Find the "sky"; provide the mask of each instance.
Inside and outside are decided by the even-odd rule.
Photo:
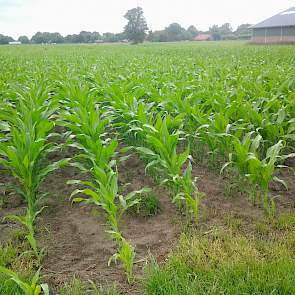
[[[234,29],[240,24],[245,23],[255,24],[273,15],[291,7],[295,7],[295,0],[249,0],[245,1],[239,0],[124,0],[0,0],[0,34],[8,35],[16,38],[21,35],[26,35],[30,37],[38,31],[45,32],[59,32],[63,35],[78,33],[83,30],[89,31],[108,32],[112,32],[117,33],[122,31],[126,21],[123,17],[127,10],[139,6],[143,8],[144,12],[149,28],[153,30],[163,29],[171,23],[176,22],[186,28],[191,25],[195,25],[197,29],[206,31],[211,25],[216,24],[220,25],[227,22],[231,23]]]

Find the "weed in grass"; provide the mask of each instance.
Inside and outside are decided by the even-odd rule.
[[[82,295],[87,294],[88,288],[89,288],[88,284],[83,283],[79,278],[75,277],[71,280],[71,281],[64,284],[63,286],[59,291],[59,295]]]
[[[269,227],[269,223],[263,222],[264,221],[260,222],[257,222],[255,225],[255,230],[259,235],[263,236],[267,235],[271,232],[271,228]]]
[[[34,286],[30,286],[32,285],[27,282],[32,282],[35,272],[36,267],[36,263],[33,256],[28,254],[24,254],[28,249],[27,243],[22,243],[18,241],[14,242],[10,241],[8,243],[0,245],[0,295],[12,295],[35,294],[33,293],[28,293],[35,291]],[[39,288],[37,288],[37,293]],[[36,276],[38,275],[36,272]],[[37,279],[35,276],[35,280]]]
[[[119,293],[116,289],[116,286],[108,287],[104,288],[101,286],[99,286],[92,281],[90,280],[86,282],[84,282],[80,279],[77,277],[73,277],[73,279],[69,282],[65,283],[60,289],[58,294],[61,295],[87,295],[85,294],[94,295],[119,295]]]
[[[129,213],[147,217],[148,216],[153,216],[158,214],[161,210],[161,205],[158,196],[152,192],[148,193],[146,193],[139,196],[139,202],[136,206],[132,207],[128,210]]]
[[[233,230],[236,231],[240,229],[241,229],[242,225],[242,219],[233,215],[229,214],[227,215],[225,215],[225,222],[228,227]]]
[[[274,220],[273,221],[273,227],[278,230],[294,230],[295,228],[295,214],[293,213],[285,213],[280,215]]]

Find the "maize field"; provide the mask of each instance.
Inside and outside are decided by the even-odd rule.
[[[162,264],[186,227],[192,231],[210,223],[226,212],[235,212],[235,204],[239,204],[241,215],[253,214],[274,222],[282,212],[295,213],[295,46],[264,47],[235,42],[206,42],[201,44],[185,42],[164,44],[124,45],[63,45],[0,47],[0,215],[1,219],[0,240],[2,250],[11,242],[22,264],[30,265],[30,273],[22,273],[22,267],[9,261],[7,254],[0,255],[0,294],[65,294],[57,291],[63,282],[76,275],[84,280],[91,280],[89,294],[115,294],[120,291],[103,290],[115,283],[124,294],[144,294],[139,283],[143,270],[154,260]],[[21,231],[20,246],[11,237],[16,230]],[[213,219],[211,211],[213,204],[216,212]],[[143,217],[142,209],[149,211]],[[75,225],[68,224],[71,217]]]

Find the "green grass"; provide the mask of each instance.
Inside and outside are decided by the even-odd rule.
[[[140,196],[140,201],[137,205],[133,207],[128,210],[128,213],[141,216],[147,217],[157,215],[161,210],[161,205],[158,196],[152,192],[148,192],[150,193],[145,193]]]
[[[260,262],[249,264],[225,265],[213,271],[192,270],[185,265],[176,261],[169,266],[174,270],[162,270],[155,266],[150,276],[146,287],[147,294],[160,295],[185,295],[203,295],[207,294],[214,295],[226,294],[231,295],[261,295],[278,294],[291,295],[295,294],[294,278],[295,274],[295,261],[281,260],[273,263]]]
[[[295,230],[295,214],[282,214],[284,215],[280,215],[274,222],[274,227],[279,230]]]
[[[284,237],[274,234],[270,239],[263,239],[253,236],[243,236],[236,232],[221,230],[214,230],[210,233],[205,234],[196,234],[191,237],[183,236],[178,248],[172,253],[167,263],[161,266],[155,263],[147,269],[144,285],[148,295],[187,295],[191,294],[198,295],[217,295],[221,294],[234,295],[282,294],[287,295],[295,294],[295,287],[294,283],[295,271],[295,254],[294,245],[295,233],[292,231],[285,233]]]
[[[59,291],[59,295],[84,295],[88,294],[93,295],[119,295],[119,293],[117,292],[115,287],[104,289],[101,287],[97,287],[94,282],[90,281],[88,282],[84,282],[82,281],[78,278],[74,277],[70,282],[64,284],[64,285]]]
[[[8,268],[18,273],[21,278],[25,280],[30,280],[34,273],[35,269],[34,265],[34,261],[25,255],[21,256],[19,254],[27,250],[27,245],[26,245],[19,241],[15,241],[13,242],[9,242],[5,244],[0,244],[0,266]],[[12,280],[8,280],[6,276],[0,273],[0,295],[23,295],[23,293],[17,285]]]

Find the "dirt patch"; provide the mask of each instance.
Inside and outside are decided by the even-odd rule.
[[[277,182],[272,182],[270,186],[273,196],[277,196],[276,201],[280,210],[283,211],[290,211],[294,212],[295,206],[295,165],[293,166],[289,165],[291,169],[287,168],[283,169],[279,172],[277,176],[285,182],[287,186],[287,189],[281,184]]]
[[[46,201],[48,207],[38,219],[38,239],[41,246],[46,248],[48,252],[43,264],[43,280],[49,283],[53,295],[63,283],[70,280],[74,275],[86,280],[90,279],[104,286],[117,285],[122,294],[143,294],[139,284],[129,285],[125,281],[124,271],[120,265],[107,266],[108,260],[115,251],[115,245],[106,232],[107,227],[103,212],[98,211],[93,206],[71,205],[69,197],[74,187],[65,184],[68,179],[83,179],[86,175],[81,175],[79,170],[68,167],[51,175],[42,186],[42,190],[50,192],[50,196]],[[146,186],[151,187],[160,200],[162,210],[157,216],[147,218],[126,214],[121,221],[121,229],[125,237],[135,246],[137,254],[136,258],[135,273],[137,277],[141,277],[144,261],[152,254],[160,262],[164,261],[171,250],[177,243],[181,228],[181,216],[176,210],[169,197],[169,193],[162,187],[157,186],[153,180],[144,174],[144,164],[134,155],[119,167],[119,181],[121,185],[130,183],[126,190],[136,190]],[[263,210],[257,207],[253,207],[246,197],[238,194],[229,197],[225,196],[226,186],[229,185],[229,180],[226,176],[222,176],[204,166],[194,166],[193,175],[198,177],[198,189],[205,193],[206,197],[202,200],[200,222],[197,226],[202,231],[224,224],[228,218],[242,219],[243,229],[252,232],[256,222],[264,219]],[[288,184],[289,190],[287,191],[279,185],[272,184],[271,189],[272,195],[280,195],[277,202],[279,212],[294,211],[295,197],[295,187],[294,174],[289,170],[283,170],[280,175]],[[0,210],[0,217],[8,214],[21,213],[24,209],[24,204],[16,196],[10,197],[4,209]],[[2,223],[0,227],[0,240],[7,239],[12,231],[18,227],[11,223]],[[0,181],[6,182],[11,179],[1,177]]]
[[[254,220],[262,219],[264,215],[261,209],[252,206],[245,196],[242,196],[238,194],[231,195],[230,197],[225,197],[226,186],[229,185],[228,181],[225,177],[218,174],[205,167],[193,167],[193,175],[198,177],[197,185],[200,192],[204,192],[205,196],[201,203],[200,218],[200,222],[199,226],[207,228],[222,224],[224,219],[230,216],[234,216],[243,220],[244,223],[249,224]]]
[[[201,212],[200,225],[208,228],[213,226],[222,224],[222,222],[229,217],[233,217],[242,220],[244,227],[247,231],[251,231],[255,225],[255,223],[265,219],[265,216],[262,208],[258,206],[253,206],[245,194],[241,194],[238,190],[229,196],[226,196],[227,186],[234,182],[227,176],[220,175],[204,166],[199,166],[197,167],[193,167],[193,175],[198,177],[197,185],[200,191],[205,193],[206,195],[201,204]],[[285,181],[288,186],[288,190],[278,183],[272,183],[270,186],[270,193],[273,197],[277,196],[275,199],[277,211],[277,214],[295,212],[295,178],[293,172],[290,170],[281,170],[278,176]]]
[[[0,186],[0,243],[4,243],[8,241],[12,238],[13,234],[16,230],[20,230],[21,226],[7,220],[4,221],[3,218],[8,215],[18,215],[24,212],[26,207],[21,197],[14,194],[10,189],[6,189],[4,186]],[[9,176],[5,175],[0,175],[0,184],[13,183],[13,178]]]
[[[67,179],[79,176],[70,167],[49,177],[45,184],[53,196],[49,209],[38,222],[40,230],[39,239],[42,245],[48,249],[48,254],[45,259],[43,265],[44,280],[56,291],[58,287],[75,275],[84,280],[90,279],[105,286],[115,283],[124,294],[141,294],[139,286],[127,286],[124,271],[120,265],[113,265],[108,268],[108,260],[116,251],[115,245],[106,232],[107,228],[103,212],[98,217],[95,208],[91,206],[71,205],[68,199],[74,187],[65,185]],[[158,215],[149,218],[126,215],[122,218],[120,227],[126,239],[134,245],[137,253],[136,261],[140,261],[135,266],[136,277],[141,275],[144,262],[151,254],[159,261],[163,260],[178,239],[180,228],[177,221],[178,215],[165,190],[156,186],[151,178],[144,175],[144,167],[137,157],[133,157],[120,167],[120,183],[130,182],[129,190],[133,190],[148,186],[159,196],[162,210]]]

